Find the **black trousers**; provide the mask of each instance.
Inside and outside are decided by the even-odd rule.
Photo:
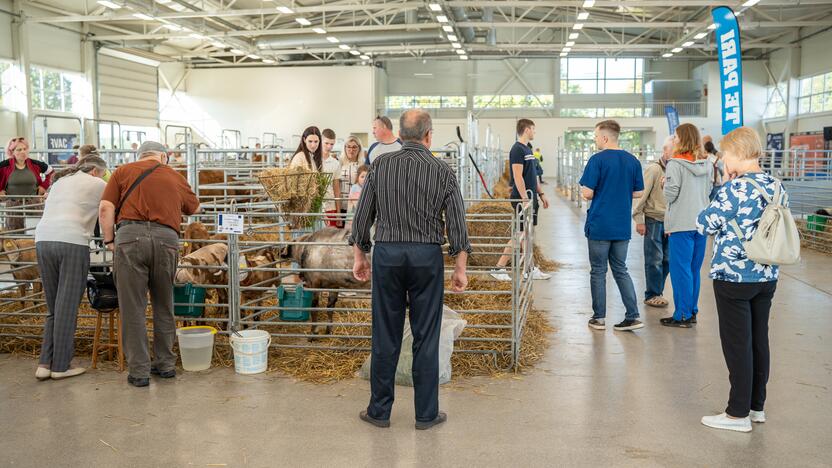
[[[378,243],[374,246],[372,261],[372,349],[371,372],[371,398],[367,411],[369,416],[382,420],[389,420],[394,399],[395,387],[395,375],[401,347],[406,308],[410,307],[409,319],[413,337],[413,356],[412,371],[415,394],[415,415],[417,421],[431,421],[438,416],[438,354],[444,295],[444,267],[441,247],[436,244],[402,243]]]
[[[766,397],[766,385],[769,377],[770,359],[768,332],[768,324],[771,305],[777,282],[749,283],[738,283],[715,280],[713,282],[719,321],[719,330],[723,352],[728,369],[731,388],[726,413],[731,416],[742,418],[748,416],[750,410],[763,411]]]

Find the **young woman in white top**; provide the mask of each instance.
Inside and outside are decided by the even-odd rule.
[[[290,162],[289,167],[300,167],[319,172],[322,166],[321,133],[319,129],[313,125],[304,130],[298,147],[295,154]]]
[[[36,228],[35,239],[38,267],[41,277],[48,310],[43,335],[43,344],[36,376],[39,380],[67,378],[84,373],[84,368],[70,366],[74,353],[74,340],[79,305],[85,288],[90,264],[90,249],[89,245],[97,218],[99,204],[106,184],[102,178],[107,171],[107,164],[102,158],[90,155],[86,157],[75,166],[56,176],[45,204],[42,218]]]

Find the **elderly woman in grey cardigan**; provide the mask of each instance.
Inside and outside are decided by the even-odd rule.
[[[84,368],[70,366],[74,353],[74,341],[78,310],[85,287],[90,265],[90,243],[97,218],[99,204],[106,184],[101,177],[107,172],[106,162],[98,156],[88,156],[72,168],[57,175],[45,204],[43,216],[36,228],[35,239],[37,258],[48,310],[43,337],[43,344],[36,376],[39,380],[68,378],[84,373]]]

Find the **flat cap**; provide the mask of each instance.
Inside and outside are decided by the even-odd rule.
[[[136,153],[139,156],[151,152],[163,153],[167,153],[167,149],[166,146],[160,143],[152,141],[146,141],[141,144]]]

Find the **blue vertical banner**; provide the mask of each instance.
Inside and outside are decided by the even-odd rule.
[[[669,134],[672,135],[674,134],[676,129],[680,124],[679,115],[675,107],[670,105],[665,105],[665,113],[667,118],[669,129]]]
[[[740,31],[735,14],[730,7],[720,6],[712,10],[712,15],[714,22],[717,26],[715,31],[718,50],[721,90],[721,100],[722,134],[724,135],[743,125],[742,74]]]

